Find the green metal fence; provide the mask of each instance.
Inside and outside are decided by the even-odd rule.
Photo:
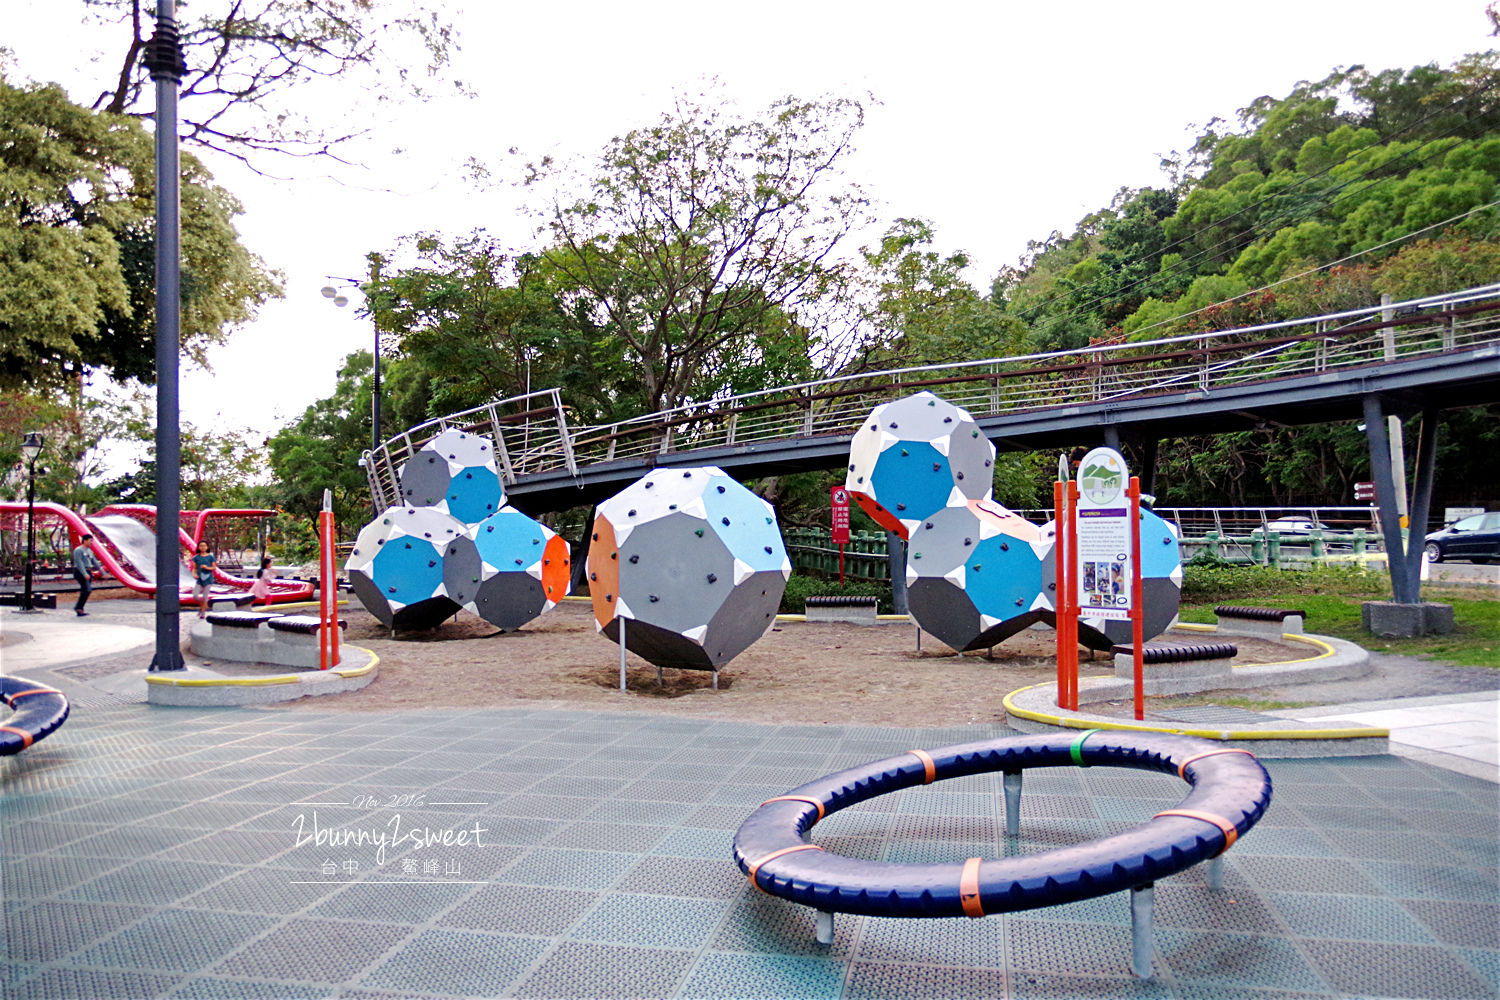
[[[839,569],[839,549],[831,540],[831,533],[828,529],[814,528],[785,528],[783,535],[794,572],[807,573],[823,576],[837,576]],[[885,532],[856,531],[851,533],[850,540],[844,551],[844,574],[846,579],[874,581],[890,581]]]

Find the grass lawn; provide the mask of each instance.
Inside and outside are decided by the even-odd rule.
[[[1457,629],[1450,635],[1403,639],[1382,639],[1365,632],[1361,624],[1361,604],[1366,601],[1391,599],[1387,577],[1355,569],[1327,568],[1304,570],[1278,570],[1265,567],[1188,566],[1185,571],[1181,615],[1184,622],[1214,623],[1213,608],[1221,603],[1305,610],[1307,631],[1350,640],[1372,651],[1421,656],[1459,665],[1500,668],[1500,596],[1484,588],[1423,587],[1423,600],[1452,604]]]

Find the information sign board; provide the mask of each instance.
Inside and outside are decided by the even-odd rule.
[[[1129,620],[1131,612],[1131,566],[1130,502],[1126,494],[1128,471],[1123,457],[1113,448],[1096,448],[1085,455],[1078,472],[1079,499],[1076,512],[1077,542],[1074,566],[1079,614],[1087,618]]]

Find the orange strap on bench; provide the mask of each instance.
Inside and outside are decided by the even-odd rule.
[[[29,747],[33,741],[33,734],[28,731],[13,727],[0,725],[0,731],[14,733],[18,735],[22,738],[22,749]]]
[[[1238,836],[1236,826],[1225,818],[1208,813],[1195,810],[1179,809],[1171,809],[1155,814],[1152,819],[1169,816],[1180,816],[1196,819],[1218,827],[1225,835],[1225,846],[1217,853],[1222,854],[1234,844]]]
[[[60,694],[56,689],[39,688],[24,690],[5,696],[6,703],[13,706],[15,700],[29,695],[44,694]]]
[[[926,751],[914,749],[907,752],[917,757],[923,764],[925,773],[924,784],[930,784],[935,780],[936,774],[936,768],[934,759]]]
[[[823,804],[820,800],[809,797],[792,795],[784,795],[771,798],[764,801],[761,805],[765,805],[772,802],[783,801],[795,801],[809,803],[817,807],[818,815],[818,821],[825,817],[825,808]]]
[[[749,879],[754,886],[764,892],[765,890],[756,884],[756,876],[760,868],[766,863],[781,856],[798,851],[809,850],[823,850],[816,844],[802,844],[781,849],[772,853],[748,866]]]
[[[1203,758],[1226,754],[1245,754],[1254,757],[1253,753],[1247,749],[1231,748],[1223,748],[1205,751],[1188,757],[1179,765],[1178,772],[1179,776],[1185,780],[1185,771],[1189,764]]]
[[[965,863],[960,877],[959,898],[965,915],[971,918],[979,918],[985,915],[981,905],[979,875],[981,858],[969,858]]]

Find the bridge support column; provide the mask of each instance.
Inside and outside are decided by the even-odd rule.
[[[1363,398],[1364,419],[1383,537],[1385,544],[1394,602],[1404,604],[1414,603],[1419,599],[1415,589],[1408,586],[1408,575],[1404,571],[1406,556],[1396,498],[1396,480],[1393,469],[1386,420],[1381,398],[1371,393]]]
[[[907,542],[896,533],[888,531],[886,537],[888,566],[892,589],[893,609],[894,614],[909,614],[909,607],[906,580],[906,554]]]

